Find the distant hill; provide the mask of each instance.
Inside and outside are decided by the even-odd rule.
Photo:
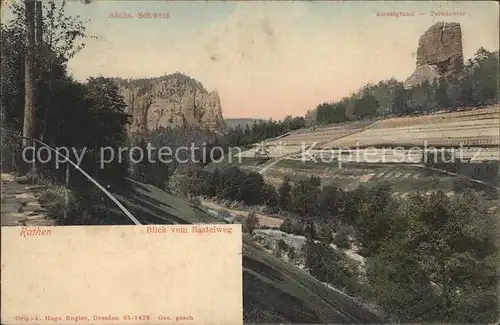
[[[228,127],[235,127],[238,125],[244,126],[247,124],[251,125],[255,122],[265,121],[265,119],[247,118],[228,118],[230,119],[225,119],[225,122]]]

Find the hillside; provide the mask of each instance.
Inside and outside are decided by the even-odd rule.
[[[293,131],[281,137],[268,140],[269,150],[269,157],[274,158],[283,157],[287,159],[300,158],[300,152],[305,150],[312,155],[324,152],[334,152],[339,148],[358,148],[368,147],[381,148],[438,146],[453,147],[476,148],[490,148],[487,152],[497,152],[491,156],[484,157],[484,159],[498,159],[499,130],[500,126],[499,120],[500,106],[494,105],[479,109],[448,113],[441,113],[410,117],[397,117],[386,119],[348,122],[321,127],[304,129]],[[255,148],[242,152],[239,156],[247,158],[254,157]]]
[[[396,146],[423,146],[425,140],[428,145],[441,146],[458,146],[462,144],[468,146],[499,146],[499,105],[494,105],[483,109],[409,117],[392,118],[375,122],[373,126],[358,133],[335,140],[324,144],[320,147],[326,149],[338,147],[352,147],[357,145],[364,146]]]
[[[237,154],[229,161],[207,165],[206,170],[212,170],[216,167],[236,166],[246,171],[256,171],[263,175],[265,180],[276,187],[280,186],[284,176],[290,177],[293,181],[304,180],[314,175],[320,177],[323,185],[334,185],[346,190],[351,190],[361,185],[370,187],[384,183],[390,184],[398,196],[404,197],[416,190],[431,190],[439,180],[439,187],[452,195],[455,190],[455,181],[461,176],[477,179],[478,190],[488,190],[500,180],[498,173],[494,171],[500,160],[499,142],[500,122],[500,107],[495,105],[488,107],[448,113],[444,112],[433,114],[341,123],[314,129],[312,128],[293,131],[282,137],[268,140],[269,150],[269,161],[259,164],[255,158],[255,147]],[[435,170],[435,159],[443,156],[443,150],[449,152],[457,158],[457,163],[439,167]],[[496,201],[491,201],[491,205],[498,205]],[[483,186],[480,182],[485,182],[490,185]]]
[[[243,261],[244,323],[295,323],[326,324],[339,323],[348,324],[363,323],[367,324],[380,323],[380,319],[357,304],[351,299],[327,287],[300,269],[284,262],[265,252],[254,243],[244,237],[243,254]],[[133,181],[129,181],[125,186],[113,189],[113,193],[143,224],[180,224],[203,223],[219,223],[224,222],[183,200],[172,196],[158,188]],[[120,212],[112,208],[111,212],[115,218],[119,218]]]

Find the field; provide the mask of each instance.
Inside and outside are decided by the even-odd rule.
[[[404,197],[415,191],[422,191],[426,192],[436,188],[441,189],[453,196],[454,194],[457,176],[420,165],[401,164],[353,163],[345,163],[340,166],[334,163],[310,162],[303,162],[296,160],[280,160],[275,166],[267,170],[264,176],[267,182],[279,188],[285,175],[292,181],[306,180],[314,175],[320,177],[323,186],[333,185],[346,190],[352,190],[359,186],[371,187],[383,184],[389,184],[397,196]],[[473,178],[490,185],[478,183],[471,183],[477,191],[484,192],[490,205],[498,205],[498,200],[490,199],[489,194],[493,190],[492,186],[496,186],[500,180],[498,173],[498,163],[486,162],[479,164],[462,164],[457,167],[460,175]]]
[[[410,193],[418,190],[426,192],[439,187],[450,195],[454,195],[458,177],[462,176],[473,180],[469,185],[488,196],[488,205],[497,206],[498,200],[493,199],[491,194],[500,181],[499,167],[500,105],[447,113],[439,112],[423,116],[398,117],[381,120],[361,121],[345,123],[330,126],[297,130],[279,138],[267,141],[270,151],[270,160],[261,164],[257,163],[253,156],[255,149],[243,151],[240,166],[247,171],[255,171],[261,173],[267,182],[276,187],[280,186],[285,175],[293,181],[305,180],[315,175],[320,177],[323,185],[334,185],[345,190],[352,190],[361,185],[368,187],[384,184],[389,184],[397,196],[404,198]],[[437,159],[443,158],[448,154],[456,158],[452,164],[433,170]],[[217,164],[210,164],[211,169]],[[339,147],[343,152],[339,154]]]
[[[320,147],[324,149],[340,147],[367,146],[422,146],[426,143],[433,146],[457,146],[461,144],[465,146],[499,146],[499,105],[481,109],[459,112],[435,114],[421,116],[392,118],[378,121],[368,128],[358,133],[325,143]]]
[[[398,117],[380,120],[373,120],[348,122],[330,126],[303,129],[291,132],[281,137],[266,141],[269,151],[269,157],[273,158],[286,157],[300,157],[300,152],[308,149],[321,150],[330,150],[336,148],[355,148],[372,147],[376,148],[393,147],[463,147],[465,159],[470,159],[475,155],[477,148],[485,149],[474,158],[479,161],[500,159],[498,148],[500,135],[499,130],[500,126],[499,119],[500,107],[496,105],[478,109],[448,113],[439,113],[421,116],[407,117]],[[253,148],[242,152],[239,156],[249,158],[254,156],[256,148]],[[388,160],[394,158],[388,156]]]

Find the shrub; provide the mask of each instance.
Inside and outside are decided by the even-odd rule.
[[[196,207],[200,207],[202,205],[201,202],[200,198],[195,196],[189,196],[188,200],[190,204],[191,204]]]
[[[330,245],[333,241],[333,236],[331,228],[327,225],[322,225],[324,226],[321,226],[318,233],[318,237],[321,242],[326,245]]]
[[[341,229],[335,235],[333,239],[333,244],[335,244],[338,248],[343,249],[347,249],[351,246],[350,245],[347,233],[346,231]]]
[[[292,246],[288,246],[287,254],[289,259],[292,263],[295,263],[295,260],[297,256],[296,255],[295,248]]]
[[[284,232],[287,233],[292,233],[293,225],[293,224],[292,220],[288,217],[287,217],[280,226],[279,229]]]
[[[287,251],[289,246],[283,239],[279,239],[277,242],[277,249],[281,251]]]
[[[255,213],[256,212],[250,212],[247,217],[244,221],[244,230],[251,235],[252,235],[254,231],[257,227],[259,223],[259,221]]]

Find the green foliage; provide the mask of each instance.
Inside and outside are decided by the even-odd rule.
[[[243,225],[245,231],[251,235],[252,235],[254,231],[257,227],[259,225],[259,221],[257,217],[255,212],[251,211],[245,219]]]
[[[312,221],[319,216],[319,195],[321,190],[316,187],[311,185],[310,181],[298,181],[293,187],[291,192],[292,202],[291,207],[291,211],[295,213],[301,217],[304,224]]]
[[[244,200],[247,204],[252,205],[256,205],[261,203],[266,199],[263,196],[264,181],[261,175],[255,172],[250,172],[242,177],[243,182],[241,192],[241,200]],[[268,190],[270,188],[266,187]]]
[[[232,147],[241,147],[260,142],[267,139],[276,137],[285,133],[305,127],[305,117],[294,117],[288,116],[284,119],[279,121],[272,121],[274,120],[254,122],[251,126],[247,124],[244,126],[238,125],[233,128],[229,128],[224,138],[227,146]]]
[[[321,281],[342,289],[351,294],[357,292],[359,285],[359,272],[357,267],[348,261],[347,257],[343,253],[336,251],[328,246],[323,244],[318,244],[310,241],[305,244],[304,252],[306,259],[306,265],[311,275]]]
[[[262,191],[262,195],[261,202],[263,202],[268,209],[268,212],[272,213],[276,213],[279,212],[279,206],[280,198],[277,191],[276,190],[272,185],[267,184],[263,184]]]
[[[309,178],[309,181],[310,185],[314,187],[318,187],[321,186],[321,180],[319,176],[313,175]]]
[[[444,107],[446,108],[451,107],[456,103],[452,103],[450,99],[448,94],[448,90],[449,86],[444,78],[440,78],[439,82],[435,88],[435,95],[438,107]]]
[[[332,231],[330,227],[326,225],[323,225],[319,228],[318,233],[318,238],[322,244],[329,246],[333,241],[333,235]]]
[[[277,250],[279,250],[286,253],[288,250],[289,246],[283,239],[279,239],[276,244]]]
[[[380,244],[390,232],[398,223],[395,211],[397,203],[392,196],[392,190],[386,185],[381,185],[370,189],[366,189],[361,187],[352,192],[345,204],[343,219],[344,223],[354,227],[357,239],[367,255],[374,254]]]
[[[348,235],[348,233],[343,229],[342,229],[338,231],[333,238],[333,244],[339,248],[342,249],[348,249],[350,246]]]
[[[177,167],[173,173],[169,178],[169,189],[175,193],[187,195],[215,197],[232,201],[242,202],[248,205],[252,206],[264,204],[272,211],[277,212],[279,197],[277,192],[271,185],[265,184],[261,175],[255,172],[246,173],[236,167],[232,167],[221,169],[215,169],[212,173],[202,169],[200,166],[192,166],[186,165]]]
[[[293,222],[291,218],[287,217],[280,226],[280,230],[286,233],[292,233]]]
[[[464,84],[471,87],[471,91],[468,95],[471,97],[465,96],[466,100],[472,101],[475,104],[489,104],[498,103],[499,98],[498,97],[499,73],[500,69],[499,62],[499,51],[490,52],[481,47],[475,54],[474,58],[470,59],[467,63],[465,69],[465,73]]]
[[[291,184],[287,179],[276,195],[277,199],[287,203],[289,215],[280,227],[282,231],[306,236],[306,243],[303,248],[305,266],[314,277],[353,294],[369,298],[381,306],[398,321],[405,322],[489,322],[497,317],[496,274],[498,259],[495,238],[497,227],[494,219],[485,214],[478,196],[468,188],[459,199],[450,199],[438,191],[430,197],[415,195],[406,201],[395,200],[390,187],[384,184],[371,188],[360,187],[348,194],[333,186],[317,187],[308,180]],[[236,169],[216,171],[217,194],[236,195],[240,193],[256,193],[255,185],[262,184],[257,174],[246,174]],[[366,275],[361,277],[359,266],[351,263],[344,254],[329,247],[331,242],[341,249],[349,248],[348,232],[361,249],[359,253],[366,257]],[[245,231],[252,233],[258,223],[253,214],[243,220]],[[279,241],[276,254],[286,254],[292,262],[295,255]],[[333,239],[331,230],[334,226],[339,229]],[[321,227],[316,235],[316,227],[319,223]]]
[[[407,102],[408,106],[412,112],[419,111],[429,111],[434,110],[437,106],[435,87],[436,87],[434,83],[432,85],[429,81],[425,81],[418,85],[414,86],[411,90],[411,95]]]
[[[292,246],[288,246],[287,253],[287,255],[289,259],[292,263],[295,263],[296,257],[297,257],[296,254],[295,248]]]
[[[339,123],[343,122],[347,120],[347,109],[345,103],[339,102],[341,103],[324,103],[317,106],[316,111],[316,116],[314,117],[319,124],[324,124]]]
[[[414,194],[398,211],[404,221],[398,230],[391,233],[379,248],[376,255],[368,261],[367,276],[372,286],[377,301],[401,322],[491,323],[498,319],[498,309],[492,306],[498,305],[498,297],[496,292],[498,259],[496,242],[497,222],[486,213],[475,195],[467,193],[456,199],[449,199],[442,192],[438,191],[429,197]]]
[[[334,227],[338,225],[340,216],[344,203],[344,192],[340,189],[334,186],[324,186],[320,194],[320,214],[321,222],[330,225]]]
[[[361,98],[354,100],[354,111],[353,113],[356,118],[361,118],[372,117],[376,115],[379,104],[374,95],[369,93],[365,93]]]
[[[442,78],[433,82],[424,82],[409,89],[405,89],[402,82],[392,79],[381,81],[376,84],[368,84],[356,93],[337,102],[319,104],[314,111],[310,112],[306,117],[318,125],[335,123],[378,116],[385,116],[389,114],[406,114],[432,111],[438,109],[454,109],[465,106],[477,106],[493,104],[498,102],[499,66],[499,51],[491,52],[481,47],[472,58],[468,60],[463,69],[463,77],[456,79],[450,78],[446,79]]]
[[[285,177],[283,182],[278,191],[279,197],[279,206],[282,210],[287,211],[290,209],[291,199],[291,192],[292,188],[290,184],[290,179],[287,177]]]
[[[66,62],[84,47],[83,40],[88,37],[85,31],[85,22],[76,17],[65,14],[66,0],[57,5],[53,3],[44,3],[43,18],[43,42],[38,44],[36,64],[39,73],[36,84],[35,136],[54,147],[74,148],[80,152],[86,147],[84,159],[80,167],[97,178],[117,181],[127,173],[126,160],[121,163],[115,159],[101,169],[99,165],[99,148],[109,146],[115,148],[126,143],[126,127],[129,117],[122,111],[125,105],[122,98],[109,80],[104,78],[89,79],[87,83],[83,84],[74,81],[66,71]],[[22,129],[24,109],[24,76],[23,65],[25,46],[24,5],[20,2],[14,2],[11,7],[14,16],[13,20],[1,25],[2,49],[1,53],[2,73],[2,93],[9,95],[1,97],[1,104],[4,115],[4,126],[16,132]],[[39,165],[39,171],[63,180],[65,170],[54,168],[53,163]],[[84,187],[86,181],[78,175],[72,177],[72,186],[80,185]]]
[[[280,230],[286,233],[290,234],[301,235],[305,235],[305,227],[297,220],[295,220],[289,217],[288,216],[280,226]]]

